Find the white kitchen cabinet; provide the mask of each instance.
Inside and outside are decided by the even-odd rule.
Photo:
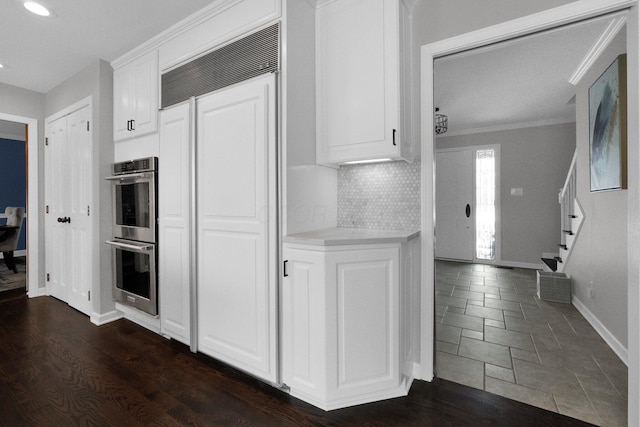
[[[187,102],[173,107],[163,110],[160,117],[160,160],[158,211],[158,233],[159,237],[158,254],[158,282],[159,310],[161,333],[186,344],[190,345],[190,291],[191,281],[190,264],[191,260],[190,229],[191,220],[190,183],[190,107]]]
[[[197,341],[199,351],[272,383],[277,383],[277,267],[276,134],[275,74],[267,74],[242,83],[199,97],[196,102],[197,191],[197,313],[198,318]]]
[[[282,291],[282,367],[283,382],[289,387],[292,395],[323,409],[329,410],[406,395],[412,380],[413,359],[416,355],[412,338],[412,305],[414,277],[406,273],[412,271],[414,240],[400,243],[324,245],[288,242],[284,244],[285,274]]]
[[[318,164],[335,165],[351,161],[382,159],[399,159],[412,160],[412,153],[410,84],[409,11],[402,0],[336,0],[319,7],[316,17],[317,101],[317,135],[316,160]]]
[[[152,51],[140,57],[128,64],[114,70],[114,140],[116,141],[143,135],[157,131],[158,115],[158,96],[159,86],[158,55],[157,51]]]

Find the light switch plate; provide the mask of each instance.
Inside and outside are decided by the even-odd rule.
[[[513,196],[523,196],[523,188],[511,188],[510,193]]]

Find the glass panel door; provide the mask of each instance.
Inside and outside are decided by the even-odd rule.
[[[496,260],[496,254],[496,158],[494,149],[476,150],[475,162],[476,167],[476,258],[480,260]]]

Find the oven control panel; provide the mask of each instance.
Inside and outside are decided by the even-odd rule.
[[[158,159],[155,157],[149,157],[147,158],[137,159],[123,162],[113,163],[113,174],[118,175],[135,173],[144,172],[157,172],[157,167]]]

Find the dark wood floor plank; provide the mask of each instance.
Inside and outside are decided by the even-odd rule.
[[[32,426],[67,425],[134,426],[138,425],[195,426],[235,425],[260,426],[586,426],[583,422],[484,392],[442,380],[430,382],[415,381],[409,396],[335,411],[325,412],[204,355],[191,353],[187,346],[166,339],[126,320],[122,320],[98,327],[90,323],[87,317],[50,297],[28,299],[22,296],[0,294],[0,415],[0,425]]]

